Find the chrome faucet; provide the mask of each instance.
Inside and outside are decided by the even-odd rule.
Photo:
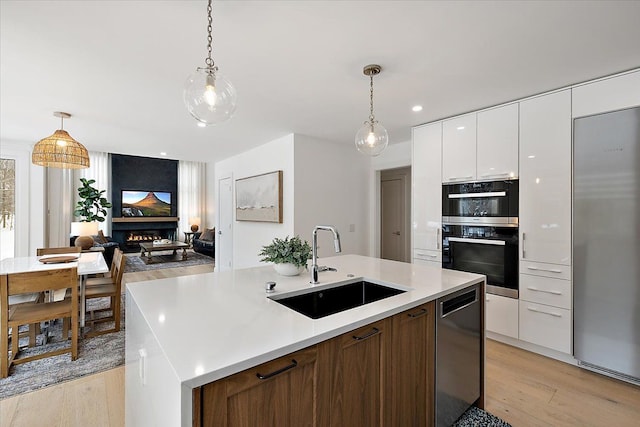
[[[311,272],[311,284],[318,284],[318,274],[319,270],[317,262],[317,234],[318,230],[332,231],[334,238],[334,244],[335,252],[337,253],[341,252],[341,247],[340,238],[339,234],[337,230],[334,226],[326,225],[319,225],[314,228],[312,235],[312,264],[310,272]]]

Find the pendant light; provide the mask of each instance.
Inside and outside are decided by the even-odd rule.
[[[54,112],[53,115],[61,119],[61,128],[57,130],[51,135],[37,142],[32,151],[32,163],[38,165],[48,167],[68,169],[76,169],[87,168],[91,165],[87,149],[80,143],[70,136],[67,132],[63,130],[63,123],[65,118],[71,118],[70,114],[63,112]]]
[[[207,14],[208,12],[207,41],[208,56],[205,60],[205,67],[198,67],[194,73],[186,81],[183,95],[185,104],[190,114],[200,123],[207,125],[214,125],[229,120],[235,112],[237,99],[237,94],[234,86],[219,71],[212,58],[212,0],[208,0]]]
[[[387,131],[379,122],[375,120],[373,109],[373,76],[381,73],[381,66],[374,64],[364,66],[363,73],[370,78],[370,113],[369,120],[364,122],[364,124],[358,131],[355,137],[355,144],[359,152],[373,156],[377,156],[388,146],[388,135]]]

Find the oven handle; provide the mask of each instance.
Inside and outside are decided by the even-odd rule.
[[[505,246],[506,242],[502,240],[477,239],[473,238],[467,238],[449,237],[448,239],[449,241],[465,243],[470,243],[490,245],[501,246]]]
[[[473,193],[451,194],[447,195],[449,199],[455,199],[476,198],[480,198],[501,197],[505,197],[507,194],[505,190],[500,192],[495,192]]]

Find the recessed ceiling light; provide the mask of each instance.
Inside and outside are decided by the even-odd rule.
[[[166,156],[168,154],[165,152],[160,152],[161,157],[162,156]]]
[[[416,105],[412,107],[412,111],[414,112],[418,112],[422,111],[423,107],[420,105]]]
[[[202,128],[206,127],[206,124],[202,122],[197,122],[197,126]]]
[[[457,127],[457,130],[463,130],[466,128],[464,126],[461,126]]]

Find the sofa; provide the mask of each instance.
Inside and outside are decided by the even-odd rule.
[[[215,228],[210,229],[206,229],[202,232],[196,232],[193,237],[192,242],[193,247],[194,251],[211,257],[213,258],[215,255]]]
[[[105,236],[101,231],[98,235],[92,236],[94,240],[93,247],[100,247],[104,248],[103,256],[107,265],[111,266],[114,254],[116,248],[119,248],[119,243],[112,240],[111,236]],[[75,246],[75,241],[77,236],[72,236],[70,239],[70,246]]]

